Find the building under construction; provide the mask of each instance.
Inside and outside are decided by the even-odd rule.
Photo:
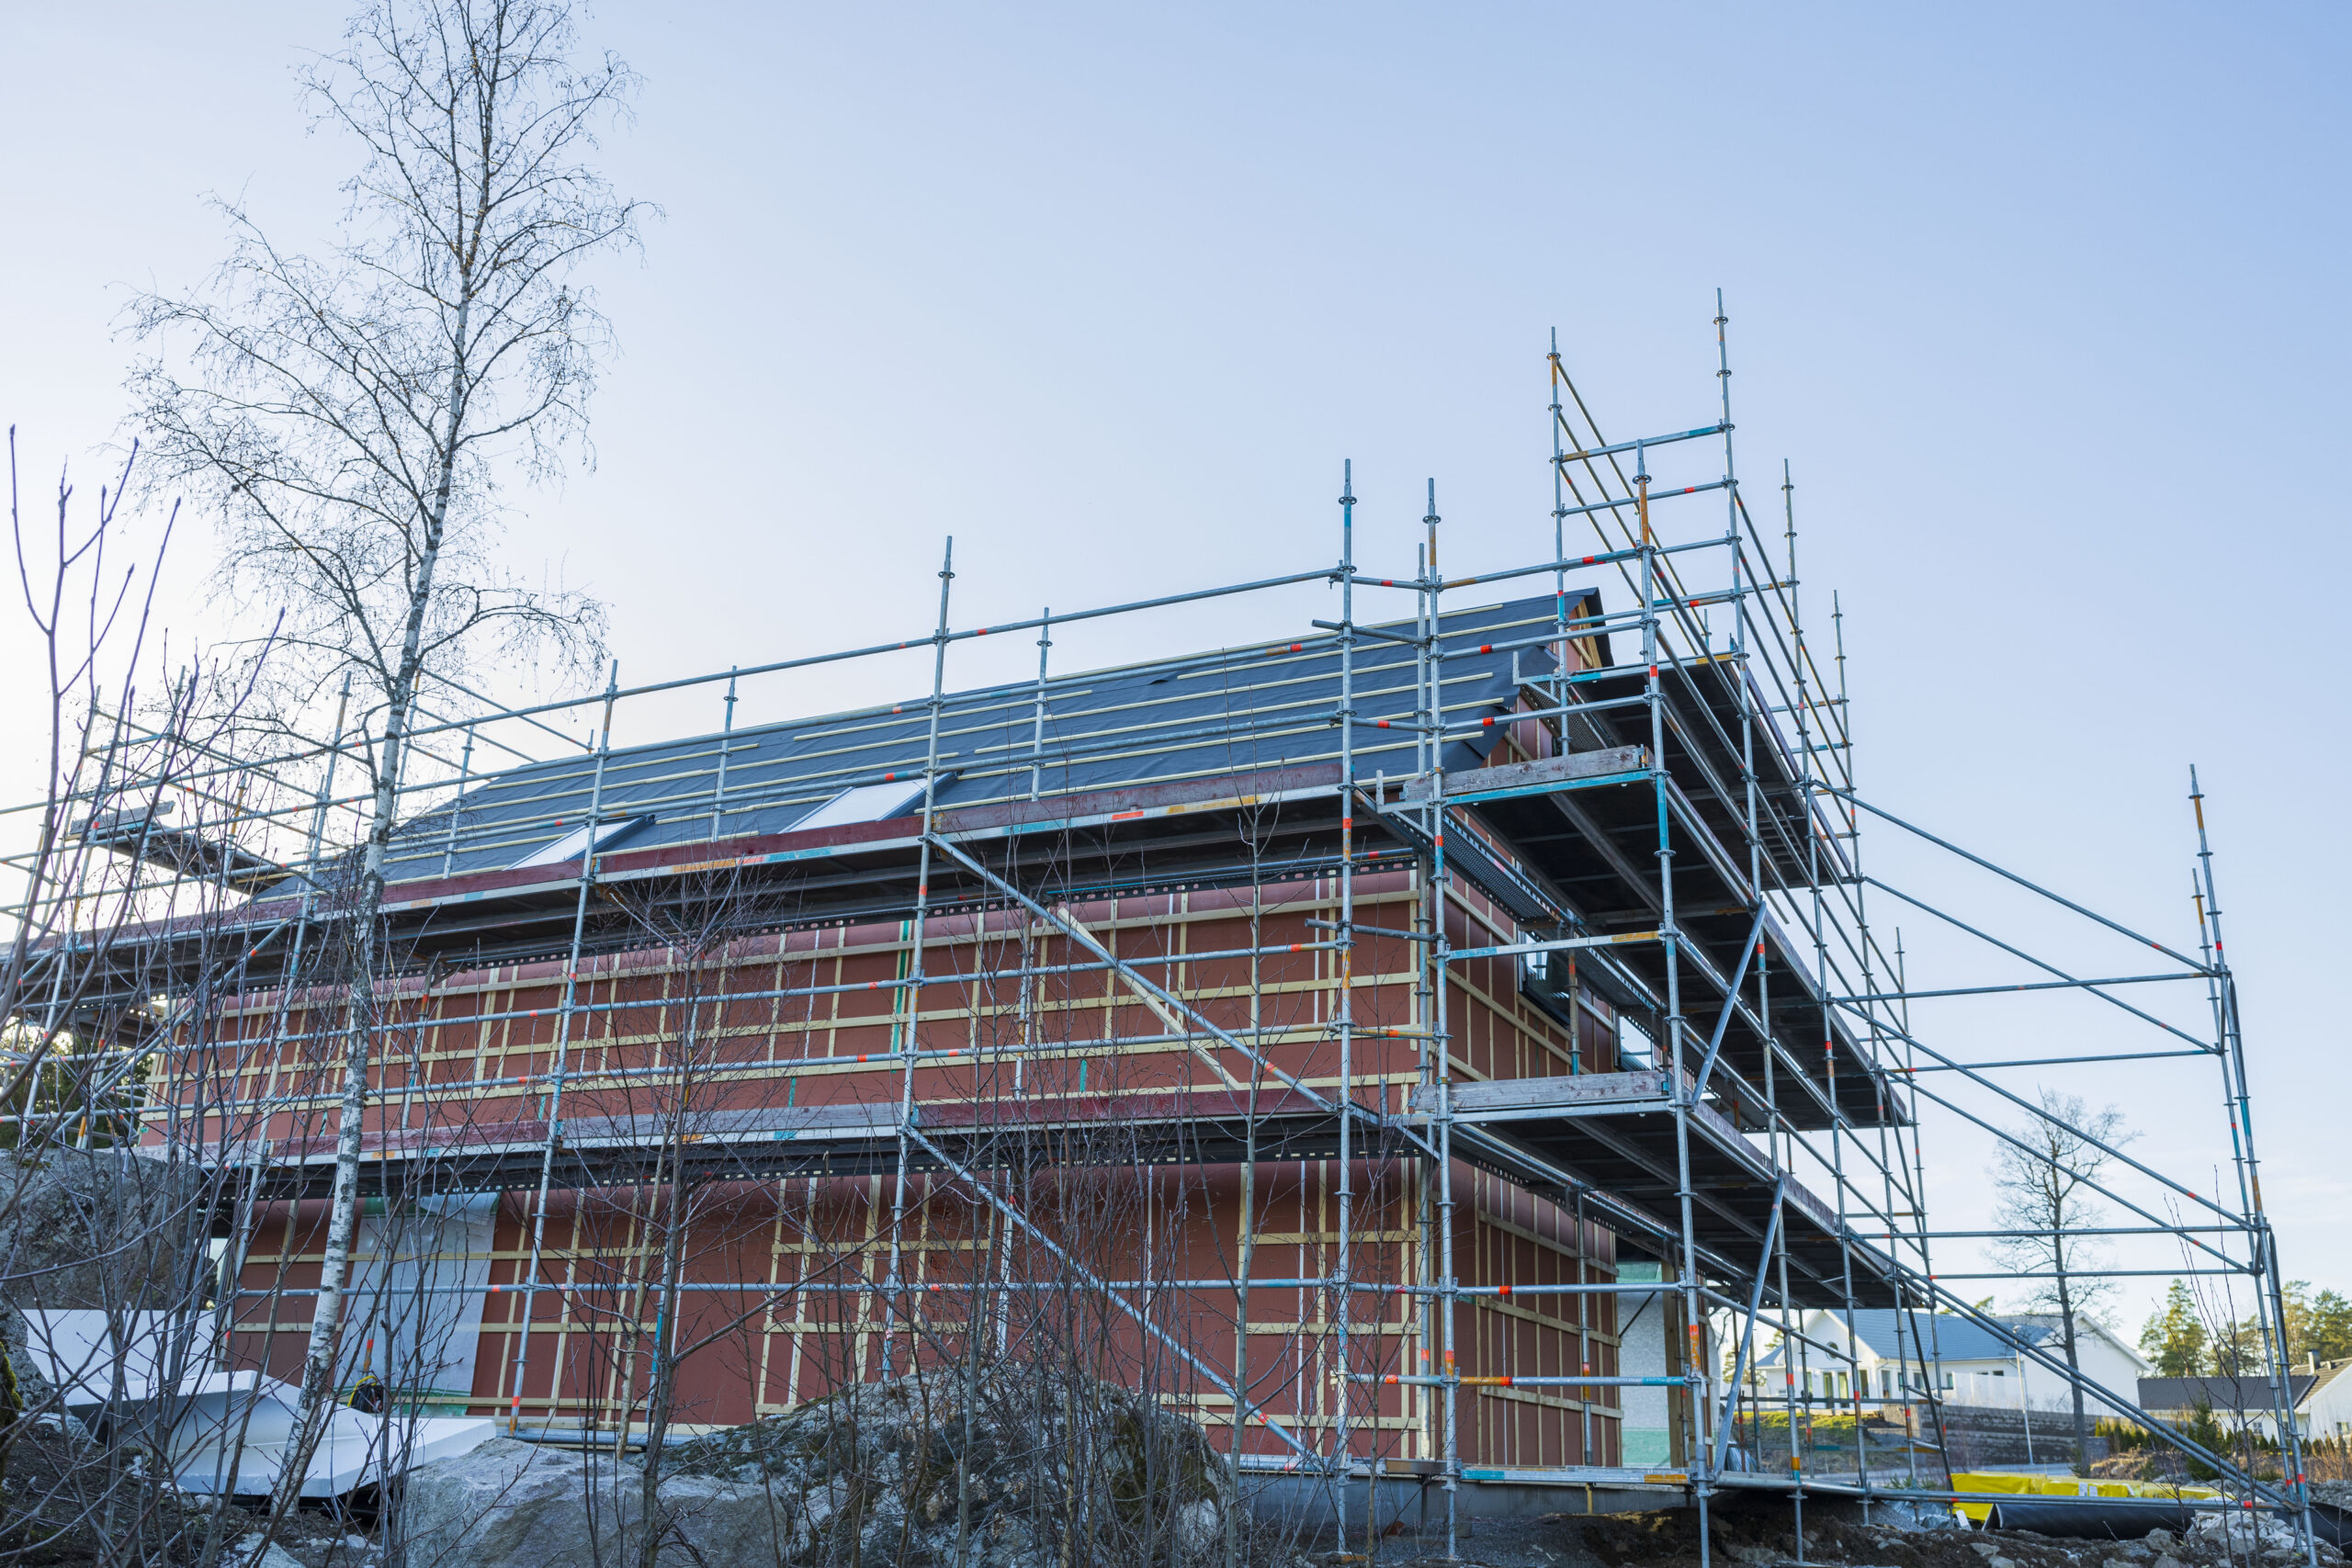
[[[1728,367],[1693,428],[1607,438],[1552,355],[1554,508],[1516,569],[1449,579],[1434,494],[1419,563],[1360,562],[1344,485],[1328,564],[1082,614],[973,626],[942,563],[933,626],[889,642],[534,709],[473,709],[428,726],[408,777],[363,1019],[352,1014],[352,793],[345,723],[273,765],[219,760],[124,719],[119,762],[75,807],[107,874],[171,906],[102,944],[53,946],[49,963],[87,969],[79,1027],[107,1036],[141,1143],[218,1170],[226,1357],[290,1373],[307,1352],[355,1032],[368,1039],[360,1239],[342,1337],[345,1382],[377,1371],[406,1400],[584,1442],[745,1422],[870,1381],[1051,1351],[1194,1418],[1242,1465],[1352,1508],[1656,1506],[1738,1489],[1945,1492],[1937,1320],[1974,1311],[1939,1272],[1919,1140],[1983,1094],[2032,1111],[1997,1069],[1938,1043],[1927,1003],[1976,987],[1916,987],[1871,921],[1888,903],[1933,919],[1932,888],[1894,891],[1861,871],[1864,824],[1951,851],[1951,864],[2041,890],[1866,803],[1855,789],[1841,652],[1805,619],[1789,487],[1752,512],[1735,467]],[[1975,931],[2036,968],[2024,992],[2103,998],[2160,1033],[2162,1069],[2215,1075],[2233,1119],[2239,1192],[2202,1196],[2135,1161],[2124,1225],[2241,1284],[2275,1331],[2280,1276],[2257,1201],[2238,1024],[2205,857],[2195,952],[2079,909],[2165,973],[2086,978]],[[1076,673],[1053,664],[1057,626],[1329,584],[1337,618],[1271,626],[1264,641]],[[888,706],[736,724],[752,690],[775,712],[823,665],[929,649],[931,684]],[[1803,1378],[1851,1352],[1804,1327],[1823,1312],[1896,1314],[1910,1359],[1895,1382]],[[1035,643],[1035,679],[965,685],[957,654],[978,638]],[[2196,1037],[2123,997],[2124,979],[2187,987]],[[686,693],[722,724],[623,745]],[[138,758],[175,746],[175,773],[140,796]],[[2209,1454],[2245,1495],[2296,1501]],[[564,712],[594,716],[592,743],[561,742]]]

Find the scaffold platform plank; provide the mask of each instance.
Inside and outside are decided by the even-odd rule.
[[[1562,1171],[1650,1218],[1657,1234],[1680,1235],[1681,1158],[1676,1093],[1668,1072],[1645,1070],[1423,1087],[1412,1093],[1411,1110],[1435,1119],[1450,1101],[1456,1153],[1540,1189],[1547,1171]],[[1826,1306],[1844,1303],[1849,1267],[1856,1305],[1897,1305],[1898,1274],[1886,1256],[1847,1232],[1832,1210],[1792,1178],[1783,1179],[1731,1122],[1704,1101],[1684,1110],[1694,1238],[1728,1283],[1752,1280],[1768,1231],[1776,1182],[1780,1184],[1792,1305]],[[1768,1292],[1778,1294],[1778,1269],[1767,1278]]]
[[[1597,931],[1657,928],[1670,917],[1679,934],[1679,998],[1686,1019],[1702,1041],[1711,1037],[1751,932],[1765,951],[1743,976],[1742,1002],[1724,1025],[1721,1061],[1747,1083],[1756,1102],[1741,1108],[1742,1120],[1761,1123],[1768,1041],[1777,1044],[1772,1097],[1792,1127],[1826,1129],[1839,1116],[1861,1125],[1903,1119],[1906,1110],[1841,1016],[1823,1007],[1810,956],[1768,912],[1758,926],[1757,890],[1676,784],[1665,782],[1672,904],[1659,888],[1659,791],[1651,773],[1618,767],[1621,749],[1596,754],[1603,763],[1574,781],[1561,769],[1562,788],[1503,790],[1470,807],[1538,878],[1581,908]],[[1670,997],[1665,946],[1628,942],[1594,958],[1598,967],[1617,970],[1621,1004],[1664,1018]]]
[[[554,1127],[544,1116],[368,1132],[361,1140],[362,1183],[368,1190],[414,1194],[523,1190],[547,1178],[559,1189],[608,1188],[685,1179],[701,1182],[892,1174],[900,1157],[899,1106],[893,1101],[716,1110],[680,1117],[651,1113],[565,1117]],[[1339,1119],[1328,1103],[1279,1087],[1257,1092],[1216,1089],[1150,1094],[1005,1097],[917,1104],[911,1124],[932,1144],[967,1169],[1048,1164],[1235,1163],[1252,1146],[1263,1160],[1327,1157],[1339,1148]],[[261,1201],[321,1199],[332,1192],[337,1151],[332,1135],[209,1145],[205,1159],[243,1173],[232,1190],[250,1185]],[[916,1141],[906,1156],[911,1171],[937,1170],[941,1164]]]

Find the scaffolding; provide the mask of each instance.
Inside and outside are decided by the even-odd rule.
[[[1023,1292],[1082,1294],[1226,1440],[1237,1466],[1330,1488],[1344,1535],[1358,1484],[1372,1524],[1389,1492],[1440,1496],[1450,1552],[1472,1489],[1544,1484],[1690,1502],[1768,1491],[1812,1496],[1951,1498],[1938,1325],[1956,1315],[1992,1328],[2040,1369],[2158,1432],[2313,1539],[2290,1402],[2280,1268],[2261,1201],[2245,1059],[2202,805],[2195,785],[2197,951],[2149,938],[1883,808],[1858,787],[1839,610],[1825,651],[1803,616],[1793,482],[1759,521],[1735,468],[1729,353],[1718,304],[1715,404],[1703,423],[1632,441],[1604,437],[1554,347],[1548,357],[1552,536],[1524,565],[1447,579],[1434,480],[1411,572],[1360,566],[1351,468],[1342,468],[1336,563],[1096,609],[958,626],[950,542],[928,633],[825,653],[521,707],[445,693],[454,713],[421,726],[382,920],[389,952],[360,1169],[378,1195],[513,1193],[506,1243],[416,1292],[482,1299],[505,1421],[626,1435],[662,1395],[630,1369],[567,1399],[566,1347],[593,1317],[664,1367],[685,1301],[723,1298],[789,1327],[794,1370],[774,1399],[764,1348],[753,1415],[799,1399],[802,1342],[840,1341],[865,1379],[1009,1342]],[[337,775],[367,737],[345,690],[326,739],[255,757],[184,718],[116,715],[104,767],[44,811],[80,835],[91,938],[49,941],[23,993],[56,999],[36,1025],[107,1041],[76,1057],[142,1146],[221,1172],[222,1336],[265,1363],[303,1332],[298,1216],[337,1190],[335,970],[366,794]],[[1985,1234],[1931,1225],[1921,1136],[1939,1118],[2009,1138],[1997,1115],[2049,1116],[1997,1076],[2012,1068],[2130,1060],[2219,1073],[2236,1192],[2207,1193],[2112,1145],[2120,1227],[2251,1293],[2285,1458],[2278,1482],[2193,1440],[1967,1303],[1932,1247]],[[2153,955],[2149,973],[2082,976],[1863,869],[1867,820]],[[608,1247],[578,1194],[684,1192],[695,1182],[805,1187],[802,1264],[695,1277],[636,1197]],[[1258,645],[1064,676],[1048,668],[1055,631],[1299,588],[1335,592],[1338,616]],[[1947,998],[2064,994],[2109,1004],[2160,1048],[1975,1059],[1911,1021]],[[820,719],[739,727],[736,708],[763,681],[928,649],[926,697]],[[1088,1262],[1049,1171],[1091,1161],[1122,1176],[1160,1263],[1120,1279]],[[2041,978],[1917,987],[1874,923],[1890,902],[1990,945]],[[959,691],[950,664],[969,643],[1035,636],[1036,678]],[[1906,1336],[1899,1384],[1871,1393],[1857,1362],[1859,1312],[1892,1312]],[[616,731],[690,697],[723,705],[718,730],[622,748]],[[1628,1371],[1623,1331],[1653,1308],[1672,1326],[1661,1364]],[[1668,1451],[1628,1463],[1626,1410],[1662,1401]],[[820,1242],[820,1215],[848,1183],[866,1182],[855,1245]],[[2202,989],[2203,1029],[2129,999],[2151,984]],[[1852,1468],[1822,1465],[1810,1428],[1851,1419]],[[1905,1406],[1894,1460],[1873,1461],[1864,1427]],[[1253,1311],[1277,1314],[1270,1359],[1252,1356]],[[1172,1231],[1184,1181],[1200,1183],[1192,1235]],[[1295,1233],[1265,1228],[1276,1202],[1296,1204]]]

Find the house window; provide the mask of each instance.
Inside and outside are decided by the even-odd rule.
[[[655,820],[650,813],[601,819],[592,824],[583,823],[548,844],[517,859],[510,869],[561,863],[579,859],[593,847],[601,852]]]
[[[923,797],[923,783],[919,779],[892,781],[844,789],[791,825],[792,832],[884,820],[904,814]]]

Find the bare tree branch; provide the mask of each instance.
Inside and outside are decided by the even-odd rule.
[[[2109,1151],[2132,1140],[2115,1107],[2089,1113],[2082,1099],[2044,1087],[2040,1094],[2041,1115],[2018,1129],[1998,1148],[1992,1174],[1997,1198],[1994,1224],[2010,1233],[1986,1248],[1996,1262],[2030,1278],[2025,1305],[2053,1316],[2069,1370],[2080,1374],[2077,1348],[2082,1324],[2097,1318],[2100,1303],[2116,1293],[2117,1281],[2099,1273],[2110,1265],[2100,1244],[2086,1234],[2104,1224],[2104,1211],[2093,1197],[2114,1156]],[[2089,1421],[2079,1374],[2071,1383],[2075,1435],[2074,1461],[2078,1473],[2087,1473]]]

